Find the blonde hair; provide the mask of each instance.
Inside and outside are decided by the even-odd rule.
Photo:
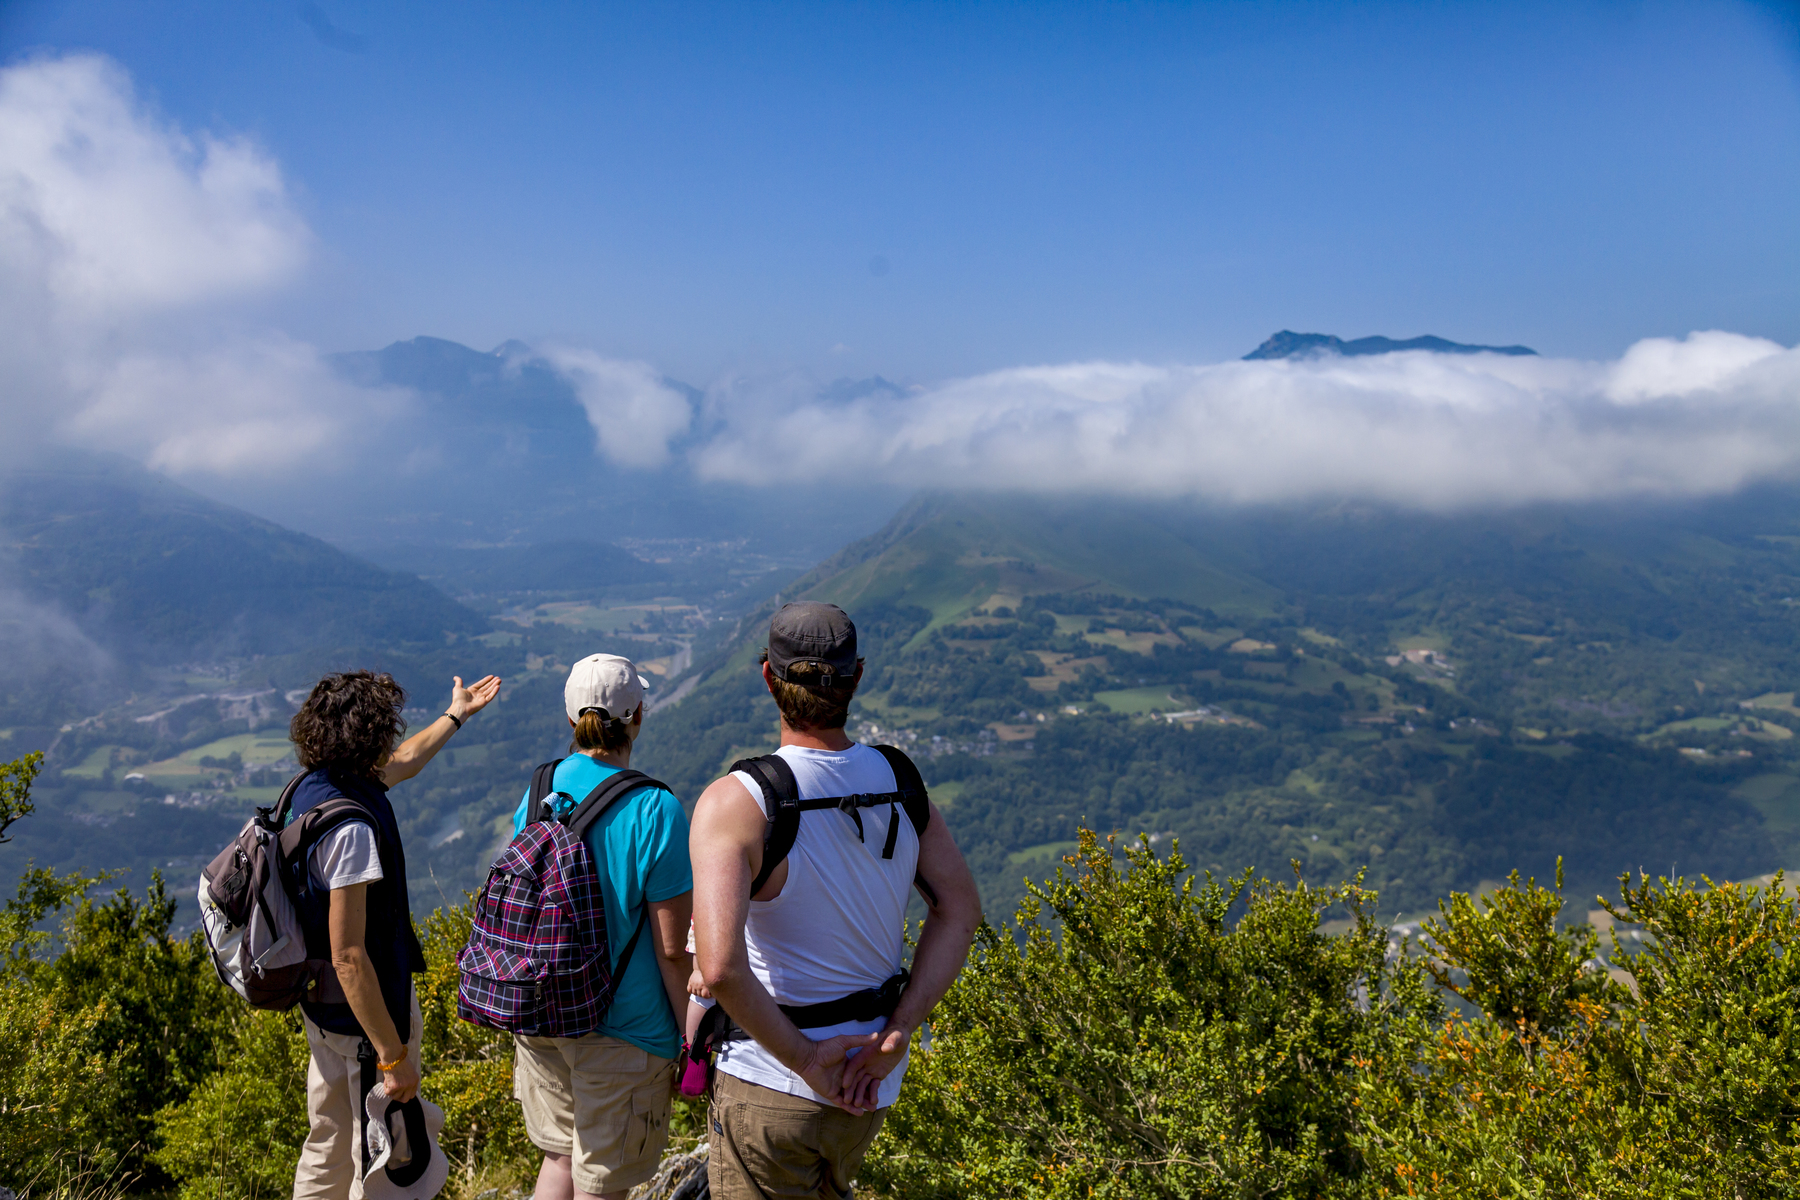
[[[571,746],[572,751],[599,751],[612,753],[622,751],[631,744],[629,717],[613,717],[603,709],[589,708],[582,711],[574,727]]]

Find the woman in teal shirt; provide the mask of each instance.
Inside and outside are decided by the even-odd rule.
[[[682,1041],[677,1015],[685,1010],[691,959],[686,950],[693,884],[688,852],[688,820],[676,796],[659,786],[628,792],[588,829],[584,837],[597,865],[609,939],[616,955],[648,910],[646,925],[630,959],[613,968],[618,990],[598,1029],[580,1038],[515,1037],[515,1094],[523,1106],[527,1133],[544,1156],[535,1200],[611,1199],[652,1178],[665,1148],[674,1069]],[[574,731],[572,752],[555,770],[553,789],[579,801],[609,776],[629,765],[633,743],[642,729],[644,686],[630,660],[598,653],[575,663],[565,687],[565,712]],[[527,791],[515,815],[515,832],[529,822]]]

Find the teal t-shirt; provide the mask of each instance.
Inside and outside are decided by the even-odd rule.
[[[645,787],[623,797],[589,828],[584,838],[599,868],[609,943],[614,956],[621,953],[643,915],[645,903],[671,899],[692,890],[688,820],[678,800],[666,789]],[[619,990],[598,1032],[632,1043],[654,1055],[674,1060],[679,1053],[683,1037],[669,1003],[657,961],[654,929],[647,922],[629,963],[615,966]],[[578,802],[618,769],[577,752],[564,759],[556,769],[553,787]],[[515,813],[515,834],[526,826],[529,788]]]

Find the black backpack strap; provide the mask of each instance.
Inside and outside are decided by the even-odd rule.
[[[895,776],[896,786],[902,797],[902,804],[921,842],[930,819],[930,804],[927,790],[916,766],[905,753],[893,746],[884,744],[875,747],[888,762]],[[916,872],[914,884],[931,908],[938,908],[939,901],[935,891],[920,873]],[[891,849],[896,834],[897,824],[890,821],[889,844]]]
[[[901,802],[918,835],[922,836],[929,823],[930,809],[927,789],[916,766],[904,752],[891,745],[878,745],[874,748],[887,760],[895,776],[896,787],[902,797]]]
[[[380,849],[387,849],[378,819],[367,806],[348,796],[339,795],[326,800],[307,810],[298,820],[284,826],[279,842],[281,859],[285,863],[296,861],[305,855],[321,840],[344,824],[354,821],[362,821],[370,826]]]
[[[903,969],[877,987],[870,987],[834,1000],[806,1006],[777,1004],[781,1011],[801,1030],[823,1028],[853,1021],[871,1021],[891,1017],[911,980],[910,970]],[[730,1042],[754,1040],[719,1004],[708,1010],[696,1032],[695,1046],[713,1049]]]
[[[268,827],[278,832],[285,827],[291,808],[292,798],[300,783],[310,771],[303,769],[290,778],[280,794],[277,804],[271,808],[258,808],[257,816]]]
[[[648,901],[643,906],[639,919],[632,935],[628,940],[624,948],[612,965],[615,997],[618,995],[619,981],[630,964],[636,946],[648,920],[649,910]]]
[[[789,765],[776,753],[733,762],[730,772],[745,772],[758,782],[764,795],[769,822],[765,831],[762,865],[750,888],[751,897],[760,891],[780,863],[789,855],[797,835],[801,809],[797,782]]]
[[[638,771],[628,768],[617,771],[599,784],[577,805],[562,818],[563,822],[576,837],[583,837],[590,826],[596,821],[617,801],[630,792],[645,787],[654,787],[668,790],[667,785]]]
[[[526,813],[528,822],[549,819],[549,814],[545,813],[543,806],[545,800],[554,790],[554,774],[562,759],[556,759],[539,765],[534,771],[531,781]]]
[[[588,829],[615,803],[629,793],[649,786],[668,790],[667,785],[636,770],[625,768],[617,771],[602,781],[577,805],[562,817],[562,821],[576,838],[583,839]],[[630,963],[636,946],[648,920],[649,906],[647,900],[641,908],[640,916],[632,934],[613,964],[614,996],[618,995],[618,983]],[[604,876],[604,860],[596,862],[596,869]]]

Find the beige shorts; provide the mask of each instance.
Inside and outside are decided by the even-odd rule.
[[[712,1132],[709,1165],[709,1191],[714,1200],[773,1200],[777,1198],[836,1199],[850,1196],[850,1187],[882,1125],[887,1109],[856,1116],[829,1105],[786,1094],[718,1072],[715,1076],[709,1123]]]
[[[575,1188],[596,1195],[624,1190],[652,1179],[666,1146],[675,1064],[627,1042],[591,1033],[578,1039],[515,1036],[515,1096],[522,1105],[527,1134],[534,1145],[546,1153],[569,1156]]]

